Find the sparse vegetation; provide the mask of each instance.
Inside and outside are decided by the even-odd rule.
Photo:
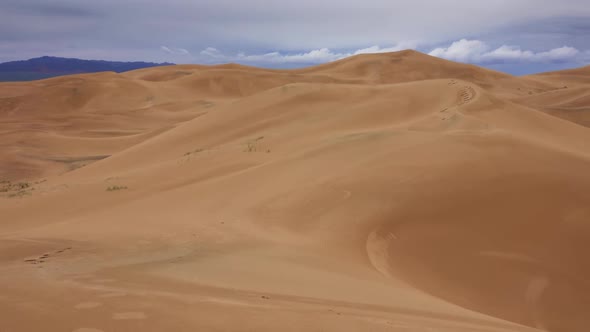
[[[244,151],[249,152],[255,152],[256,150],[256,144],[255,146],[254,142],[247,142],[246,150]]]
[[[185,153],[184,156],[189,156],[195,154],[197,154],[201,152],[205,151],[205,149],[200,148],[192,151],[190,151]]]
[[[111,186],[106,189],[108,191],[114,191],[127,190],[128,188],[127,186],[123,186],[113,185],[115,186]]]
[[[28,195],[32,195],[32,192],[30,191],[20,190],[22,191],[13,192],[9,194],[8,195],[9,199],[10,198],[20,197]]]
[[[262,136],[259,136],[259,137],[253,140],[246,142],[246,149],[243,151],[248,152],[255,152],[257,151],[257,147],[256,142],[263,140],[266,137]],[[271,150],[267,150],[268,153]]]
[[[7,180],[2,180],[0,183],[0,193],[8,193],[8,198],[18,197],[32,194],[32,190],[34,190],[30,183],[26,182],[21,182],[13,183]]]

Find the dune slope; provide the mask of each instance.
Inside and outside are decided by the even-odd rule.
[[[0,310],[6,314],[1,327],[10,331],[192,331],[196,330],[229,331],[587,331],[590,306],[590,223],[590,131],[576,118],[557,117],[538,105],[550,93],[559,107],[588,107],[581,86],[547,92],[559,84],[544,78],[519,78],[406,51],[397,53],[359,56],[320,66],[288,71],[268,70],[233,65],[159,67],[121,74],[84,75],[24,84],[4,84],[0,105],[3,152],[0,209]],[[65,169],[62,157],[98,156],[71,170]]]
[[[532,75],[526,78],[548,85],[552,85],[554,88],[539,94],[534,94],[524,97],[518,98],[517,102],[529,105],[547,113],[573,122],[590,128],[590,81],[588,78],[590,75],[590,65],[582,68]]]

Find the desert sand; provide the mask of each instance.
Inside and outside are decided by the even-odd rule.
[[[435,58],[411,50],[396,53],[361,55],[323,65],[295,70],[269,70],[232,64],[216,66],[187,65],[152,68],[120,74],[106,73],[69,76],[32,82],[0,83],[0,332],[33,331],[101,332],[122,331],[305,331],[496,332],[525,331],[586,332],[590,327],[590,68],[519,77]]]

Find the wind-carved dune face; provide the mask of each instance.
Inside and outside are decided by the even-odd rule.
[[[569,175],[562,174],[562,166],[550,161],[539,147],[524,146],[514,142],[505,156],[489,154],[478,163],[491,163],[504,171],[482,174],[483,165],[472,164],[467,168],[454,160],[455,170],[437,178],[437,183],[413,183],[428,194],[415,193],[405,199],[407,203],[376,228],[368,239],[368,254],[376,268],[432,294],[469,308],[523,324],[551,331],[575,331],[584,325],[590,296],[590,266],[584,260],[590,237],[584,224],[590,209],[581,207],[590,197],[583,189],[590,186],[590,178],[579,175],[586,163],[562,154],[563,162],[573,168]],[[524,151],[540,150],[533,156]],[[536,165],[535,175],[527,172]],[[569,212],[578,209],[575,217]]]

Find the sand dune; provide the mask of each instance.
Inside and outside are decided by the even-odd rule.
[[[0,310],[4,313],[0,328],[9,331],[298,331],[587,331],[590,306],[590,224],[590,135],[585,120],[588,106],[586,68],[521,78],[406,51],[395,53],[359,56],[300,70],[269,70],[237,65],[157,67],[121,74],[103,73],[0,86],[0,171],[0,216]]]
[[[588,127],[590,126],[589,106],[590,104],[590,81],[587,79],[590,74],[590,65],[582,68],[557,72],[546,73],[530,76],[527,78],[540,82],[553,85],[555,89],[550,89],[544,93],[534,94],[517,99],[517,102],[532,106],[536,109],[547,113],[579,124]]]

